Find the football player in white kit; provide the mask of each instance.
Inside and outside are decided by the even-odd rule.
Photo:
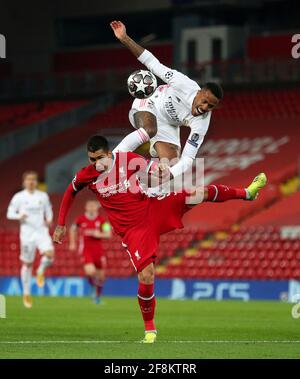
[[[7,216],[8,220],[18,220],[20,223],[20,259],[22,263],[21,272],[21,280],[23,288],[23,303],[26,308],[32,308],[31,290],[32,268],[33,262],[35,258],[37,248],[42,256],[37,272],[37,285],[42,288],[45,282],[44,275],[45,269],[52,265],[54,257],[54,249],[52,240],[49,234],[49,227],[52,223],[53,217],[52,207],[47,193],[37,189],[38,183],[38,176],[36,172],[32,171],[28,171],[23,174],[23,185],[24,189],[14,195],[8,207]]]
[[[180,157],[180,126],[188,126],[191,130],[180,159],[171,168],[171,178],[180,175],[191,167],[208,129],[212,111],[223,97],[223,91],[220,85],[216,83],[207,83],[201,89],[196,82],[185,75],[164,65],[150,52],[139,45],[127,35],[125,25],[120,21],[112,21],[110,25],[115,35],[138,59],[142,63],[153,73],[168,84],[158,87],[152,96],[146,99],[134,99],[129,115],[130,122],[137,130],[131,133],[122,140],[115,150],[126,151],[133,151],[146,142],[150,141],[150,153],[153,157],[166,158],[170,161]]]

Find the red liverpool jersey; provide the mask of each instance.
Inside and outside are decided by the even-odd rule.
[[[177,228],[182,228],[182,216],[189,208],[186,204],[186,193],[172,193],[154,197],[148,197],[141,188],[139,178],[143,176],[148,178],[148,172],[153,162],[147,162],[142,156],[131,153],[114,153],[114,161],[110,171],[100,174],[92,164],[78,172],[74,179],[65,192],[59,213],[58,224],[65,225],[65,219],[77,191],[86,186],[95,193],[103,208],[106,212],[110,222],[116,233],[122,237],[122,243],[130,257],[135,268],[138,272],[154,261],[157,253],[160,235],[168,232]]]
[[[79,229],[80,243],[80,251],[89,251],[90,253],[97,252],[102,252],[102,240],[89,235],[87,234],[91,231],[97,230],[102,231],[102,227],[106,220],[102,216],[98,215],[92,219],[83,214],[76,218],[75,223]]]
[[[73,189],[77,192],[86,186],[95,193],[98,199],[109,218],[110,223],[117,234],[123,236],[128,229],[135,226],[143,220],[144,220],[148,213],[149,202],[149,198],[143,191],[140,184],[139,177],[148,172],[151,164],[144,158],[132,152],[120,153],[113,154],[113,164],[109,172],[99,173],[93,165],[89,165],[78,172],[72,181]]]

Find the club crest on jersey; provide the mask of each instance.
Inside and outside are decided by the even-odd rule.
[[[134,253],[135,255],[135,256],[137,259],[138,260],[142,259],[141,258],[139,254],[138,250]]]
[[[77,191],[77,189],[75,185],[77,178],[76,174],[72,181],[72,186],[75,191]]]
[[[173,72],[172,71],[168,71],[165,75],[165,78],[168,80],[172,78],[173,74]]]

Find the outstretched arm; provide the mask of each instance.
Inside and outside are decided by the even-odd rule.
[[[127,35],[126,28],[124,24],[120,21],[111,21],[110,25],[114,32],[115,36],[119,39],[121,43],[129,49],[137,58],[143,53],[145,49],[141,46],[139,45]]]
[[[69,234],[69,250],[73,251],[76,250],[77,240],[77,225],[75,223],[70,227]]]
[[[121,43],[125,46],[137,57],[139,61],[143,64],[153,73],[165,82],[169,84],[182,90],[186,89],[189,91],[194,88],[196,90],[200,89],[197,83],[189,78],[185,75],[164,65],[149,51],[144,48],[138,44],[127,35],[126,28],[124,24],[120,21],[112,21],[110,25],[114,32],[115,36],[119,39]]]
[[[85,187],[91,182],[95,180],[99,174],[94,168],[91,172],[91,166],[87,166],[78,172],[75,176],[72,181],[67,188],[64,194],[60,207],[57,225],[53,237],[53,241],[61,244],[64,236],[66,233],[66,228],[65,224],[67,215],[74,200],[77,193]]]
[[[203,120],[203,118],[194,118],[191,125],[191,130],[188,138],[185,144],[180,160],[172,167],[171,167],[170,171],[173,177],[176,177],[187,171],[192,167],[194,159],[195,159],[200,148],[203,142],[205,136],[207,132],[209,126],[211,115],[210,111]]]
[[[66,233],[66,228],[65,224],[67,215],[73,202],[77,192],[74,189],[72,184],[70,184],[67,188],[64,194],[60,207],[57,225],[54,232],[53,237],[53,241],[57,243],[61,244],[64,237]]]
[[[48,194],[45,194],[45,199],[46,197],[44,210],[46,219],[46,224],[49,226],[51,226],[53,219],[53,212],[52,207]]]

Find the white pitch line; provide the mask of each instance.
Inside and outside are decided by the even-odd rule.
[[[300,344],[300,340],[159,340],[155,343],[171,343],[186,344],[184,343],[193,344]],[[114,340],[110,341],[110,340],[77,340],[71,341],[73,340],[66,341],[62,340],[36,341],[29,341],[0,341],[0,345],[3,344],[111,344],[134,343],[140,343],[140,341],[136,341]]]

